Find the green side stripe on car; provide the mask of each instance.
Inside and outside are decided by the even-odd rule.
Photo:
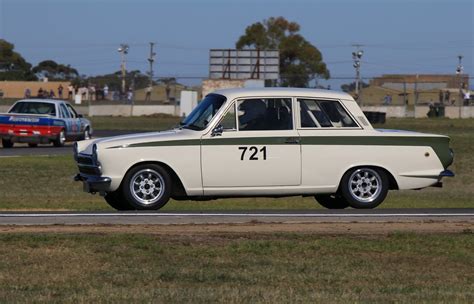
[[[449,138],[445,137],[414,137],[392,136],[309,136],[304,136],[299,138],[302,145],[359,145],[390,146],[431,146],[445,168],[452,163],[453,158],[449,149]],[[226,138],[218,137],[203,139],[201,145],[285,145],[287,140],[291,138],[298,138],[299,137],[290,137],[259,137],[237,138]],[[169,146],[187,146],[200,145],[202,141],[196,138],[191,140],[182,140],[160,141],[131,144],[127,147],[146,147]],[[110,147],[114,149],[119,147]]]
[[[147,142],[132,144],[131,144],[126,147],[145,147],[166,146],[187,146],[200,145],[202,140],[198,139],[193,139],[191,140],[179,140],[163,141]],[[112,147],[110,148],[114,148],[116,147]]]

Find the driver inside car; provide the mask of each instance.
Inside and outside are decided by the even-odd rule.
[[[258,99],[250,99],[243,101],[239,106],[239,111],[243,112],[239,116],[239,130],[265,130],[265,116],[267,109],[266,104],[262,100]]]

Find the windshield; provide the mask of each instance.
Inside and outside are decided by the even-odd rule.
[[[37,102],[17,102],[14,106],[8,113],[30,114],[51,115],[55,116],[55,106],[53,103]]]
[[[180,124],[182,128],[186,128],[194,130],[204,130],[220,108],[225,103],[226,99],[224,96],[215,94],[208,94],[198,105]]]

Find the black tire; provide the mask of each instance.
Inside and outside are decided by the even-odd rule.
[[[27,145],[31,148],[34,148],[38,146],[38,144],[34,143],[30,143]]]
[[[64,130],[61,130],[57,137],[56,138],[53,142],[53,145],[56,147],[63,147],[65,143],[66,139],[66,135]]]
[[[349,207],[349,205],[347,201],[341,195],[335,194],[317,194],[319,195],[315,195],[315,198],[318,203],[322,206],[328,209],[344,209],[348,207]]]
[[[11,140],[6,139],[2,139],[2,144],[3,148],[12,148],[14,144]]]
[[[135,209],[131,207],[126,201],[123,197],[122,192],[121,194],[120,188],[119,190],[112,192],[108,192],[104,197],[105,201],[113,208],[120,211],[132,210]]]
[[[144,164],[133,168],[125,176],[122,186],[122,192],[127,203],[133,208],[137,210],[157,210],[163,207],[170,199],[172,184],[172,179],[166,170],[159,165],[151,164]]]
[[[340,188],[341,194],[351,207],[359,209],[371,209],[376,207],[383,202],[387,195],[389,187],[389,181],[385,172],[379,169],[368,167],[361,167],[359,168],[352,169],[345,173],[341,181]]]

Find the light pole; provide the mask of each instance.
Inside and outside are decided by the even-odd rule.
[[[119,48],[118,47],[118,51],[121,55],[121,65],[122,85],[122,94],[125,94],[126,90],[126,85],[125,81],[126,73],[126,59],[125,55],[129,54],[128,53],[129,47],[127,44],[121,44]]]
[[[363,54],[363,50],[360,50],[361,45],[356,44],[355,47],[357,47],[357,51],[353,52],[352,53],[352,57],[354,61],[353,66],[354,67],[356,72],[355,85],[355,91],[356,99],[359,103],[360,91],[360,84],[361,80],[360,76],[361,58]]]

